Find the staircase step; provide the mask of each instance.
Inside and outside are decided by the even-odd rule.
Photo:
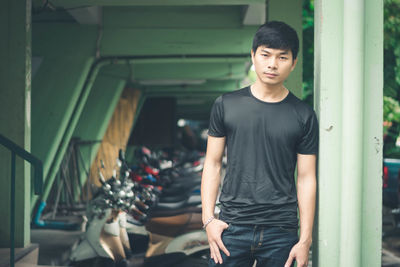
[[[15,262],[15,266],[17,266],[17,262],[32,264],[37,264],[38,260],[39,249],[39,245],[37,244],[30,244],[23,248],[15,248],[15,257],[14,255]],[[0,251],[0,267],[9,267],[10,265],[10,249],[8,248],[1,248]]]

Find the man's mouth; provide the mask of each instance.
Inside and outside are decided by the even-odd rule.
[[[264,73],[266,76],[272,78],[278,76],[278,74],[274,73]]]

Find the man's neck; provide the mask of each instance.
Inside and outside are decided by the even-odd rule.
[[[267,85],[263,83],[262,83],[257,80],[254,84],[250,86],[250,89],[253,95],[257,98],[263,101],[268,102],[278,102],[282,100],[286,97],[288,93],[288,89],[285,88],[283,84],[271,85]]]

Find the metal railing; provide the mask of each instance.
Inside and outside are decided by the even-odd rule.
[[[30,163],[34,166],[34,192],[37,196],[42,193],[43,181],[43,166],[41,161],[30,153],[19,146],[12,141],[1,134],[0,135],[0,144],[7,148],[11,153],[11,195],[10,214],[11,212],[10,221],[10,266],[14,267],[15,263],[15,189],[16,157],[17,155]]]

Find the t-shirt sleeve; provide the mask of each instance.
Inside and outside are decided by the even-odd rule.
[[[219,96],[215,101],[211,110],[211,112],[209,124],[208,135],[216,137],[222,137],[226,136],[226,135],[223,117],[224,119],[224,111],[223,107],[222,96]]]
[[[313,111],[308,117],[303,127],[304,128],[303,135],[300,139],[300,140],[297,147],[297,153],[302,154],[318,154],[319,136],[319,130],[318,121],[315,112]]]

